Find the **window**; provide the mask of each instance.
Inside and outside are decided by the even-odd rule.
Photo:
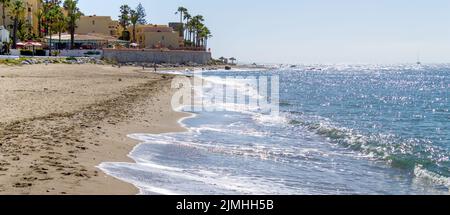
[[[92,25],[95,25],[95,20],[93,20],[92,23]]]
[[[165,36],[162,36],[162,40],[165,40]]]

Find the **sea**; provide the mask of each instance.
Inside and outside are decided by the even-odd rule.
[[[129,155],[136,163],[110,162],[103,163],[98,167],[108,174],[138,187],[142,195],[162,194],[167,195],[243,194],[302,195],[352,195],[356,194],[381,195],[450,195],[450,65],[443,64],[427,65],[406,64],[402,65],[316,65],[272,66],[262,69],[195,71],[183,71],[178,73],[195,76],[199,73],[206,84],[192,88],[200,98],[218,98],[245,95],[245,99],[217,99],[213,102],[195,103],[198,108],[184,108],[193,116],[180,120],[180,124],[186,128],[187,132],[160,134],[132,134],[128,136],[141,142]],[[270,110],[250,101],[252,97],[269,101]],[[256,85],[272,81],[266,92]]]

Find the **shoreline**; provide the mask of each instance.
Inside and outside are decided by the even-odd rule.
[[[127,154],[126,155],[126,159],[117,161],[104,161],[100,163],[95,167],[99,169],[103,172],[103,173],[109,177],[112,177],[118,180],[127,184],[129,184],[136,188],[139,192],[138,192],[133,195],[140,195],[142,194],[142,190],[138,187],[132,183],[122,180],[111,175],[105,170],[101,168],[101,165],[105,163],[137,163],[130,155],[139,147],[143,144],[147,144],[147,143],[137,139],[131,137],[132,135],[149,134],[157,135],[158,134],[168,134],[184,132],[188,132],[188,129],[186,125],[182,123],[184,120],[196,117],[198,115],[197,114],[180,111],[175,111],[174,109],[174,112],[181,114],[180,118],[176,121],[179,127],[175,130],[162,132],[158,133],[146,132],[139,133],[139,132],[130,133],[126,135],[128,143],[129,141],[130,145],[134,144]],[[156,195],[160,195],[161,194],[155,193]]]
[[[1,155],[0,162],[0,194],[102,194],[119,194],[134,195],[138,193],[138,188],[106,174],[97,167],[104,162],[135,162],[127,156],[140,142],[126,136],[135,133],[150,133],[154,134],[185,131],[179,122],[190,114],[173,111],[170,103],[171,95],[170,82],[175,75],[161,74],[140,70],[135,67],[114,68],[109,65],[33,65],[33,66],[11,67],[0,66],[1,81],[5,88],[1,89],[4,99],[19,98],[0,108],[0,110],[12,116],[3,118],[0,122]],[[14,112],[13,106],[21,107],[20,111]],[[76,92],[61,92],[70,89]],[[81,94],[75,91],[83,89]],[[15,87],[23,89],[10,90]],[[31,67],[34,71],[27,71]],[[41,101],[48,97],[46,102]]]

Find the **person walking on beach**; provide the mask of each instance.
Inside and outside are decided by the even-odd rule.
[[[157,72],[157,65],[158,64],[154,63],[154,72]]]

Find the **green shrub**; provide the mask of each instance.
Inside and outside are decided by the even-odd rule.
[[[66,61],[75,61],[78,60],[74,57],[68,57],[67,56]]]
[[[36,50],[35,51],[35,55],[38,56],[46,56],[46,51],[42,49],[38,49]]]
[[[122,36],[118,38],[121,40],[129,41],[131,38],[130,32],[128,30],[124,30],[122,33]]]
[[[20,55],[25,56],[33,56],[33,51],[29,50],[20,50]]]
[[[17,65],[21,65],[22,61],[27,60],[27,58],[22,58],[22,57],[18,59],[0,59],[0,64],[12,65],[16,66]]]
[[[89,51],[85,53],[83,54],[85,55],[98,55],[102,54],[98,51]]]

